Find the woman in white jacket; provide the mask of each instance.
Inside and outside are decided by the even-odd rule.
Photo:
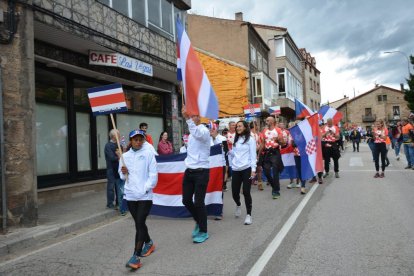
[[[248,123],[244,121],[239,121],[236,125],[236,133],[232,150],[229,152],[230,158],[230,162],[233,173],[232,174],[232,192],[233,198],[237,206],[234,216],[239,217],[241,213],[240,190],[243,182],[243,192],[247,213],[244,224],[248,225],[252,224],[252,219],[251,214],[252,208],[251,183],[256,174],[256,143],[255,139],[251,137]]]
[[[145,132],[141,130],[132,130],[129,135],[131,144],[131,148],[127,152],[123,154],[123,163],[121,159],[119,166],[119,173],[122,180],[127,179],[124,189],[124,197],[127,202],[129,210],[135,222],[136,233],[135,238],[134,252],[126,266],[136,270],[141,267],[140,257],[145,257],[150,255],[154,251],[155,247],[148,233],[148,229],[146,225],[146,219],[152,207],[153,188],[156,186],[158,178],[157,167],[154,152],[143,146],[146,140]]]

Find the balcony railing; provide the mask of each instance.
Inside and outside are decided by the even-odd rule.
[[[365,122],[375,122],[376,120],[376,115],[362,115],[362,121]]]
[[[388,121],[396,121],[401,120],[401,119],[400,115],[398,115],[388,114]]]

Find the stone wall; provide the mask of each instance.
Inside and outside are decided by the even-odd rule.
[[[10,44],[1,44],[0,59],[0,64],[2,71],[3,104],[2,111],[4,115],[5,160],[5,178],[7,191],[8,225],[23,225],[28,226],[37,224],[37,187],[35,163],[36,159],[35,150],[35,115],[34,65],[33,34],[33,12],[17,4],[16,10],[19,14],[19,24],[13,40]],[[7,9],[5,1],[1,1],[2,9]]]
[[[34,0],[35,10],[35,20],[46,24],[67,32],[72,33],[115,51],[141,60],[170,71],[175,71],[176,63],[176,43],[154,32],[112,9],[95,0]]]

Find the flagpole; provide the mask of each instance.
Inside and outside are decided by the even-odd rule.
[[[113,115],[114,114],[110,113],[110,116],[113,128],[114,129],[116,130],[116,135],[115,135],[118,148],[118,149],[121,154],[120,159],[121,157],[122,164],[125,165],[125,163],[123,158],[123,154],[122,154],[123,152],[121,148],[119,139],[118,135],[119,131],[117,130]],[[128,174],[124,175],[126,176],[126,183],[128,180]]]

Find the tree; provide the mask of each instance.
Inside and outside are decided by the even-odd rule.
[[[408,108],[412,111],[414,110],[414,75],[410,73],[410,75],[408,79],[407,78],[408,89],[404,89],[405,91],[404,99],[406,100],[408,104],[407,103]],[[414,68],[414,56],[410,56],[410,59],[411,63],[413,66]]]

